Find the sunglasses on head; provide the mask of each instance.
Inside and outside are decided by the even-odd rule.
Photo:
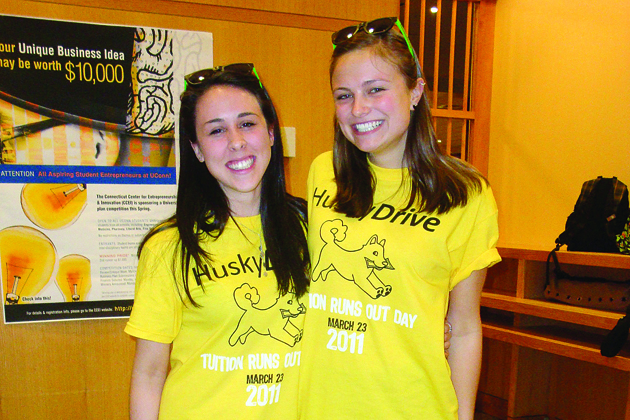
[[[185,83],[185,89],[189,86],[201,86],[207,79],[211,78],[215,74],[227,71],[240,74],[249,75],[253,75],[258,79],[260,86],[264,89],[253,63],[236,63],[223,66],[218,66],[213,68],[200,70],[187,75],[184,77]]]
[[[403,26],[399,19],[396,17],[388,17],[386,18],[381,18],[351,26],[342,29],[332,34],[332,41],[334,48],[348,41],[357,33],[362,30],[368,34],[375,35],[387,33],[396,25],[404,38],[408,48],[417,65],[418,77],[422,77],[419,62],[414,50]]]

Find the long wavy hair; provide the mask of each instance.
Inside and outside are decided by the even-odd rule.
[[[298,297],[303,295],[308,287],[309,257],[304,229],[306,224],[306,204],[304,200],[287,194],[286,187],[281,132],[276,111],[268,93],[255,75],[225,70],[214,74],[198,86],[188,86],[181,98],[179,137],[180,171],[175,215],[152,229],[145,237],[139,247],[138,256],[147,241],[157,233],[165,229],[176,228],[179,234],[178,250],[173,267],[180,266],[182,279],[175,278],[180,296],[184,301],[182,291],[194,306],[199,306],[191,296],[189,282],[189,270],[192,264],[201,267],[205,264],[212,266],[212,253],[202,247],[202,240],[205,235],[217,238],[222,234],[228,221],[232,216],[228,199],[217,180],[210,173],[205,164],[198,160],[191,145],[198,142],[195,124],[197,102],[210,89],[217,86],[230,86],[244,90],[255,96],[268,126],[273,130],[275,140],[271,150],[270,162],[262,178],[260,211],[266,251],[276,277],[280,294],[295,293]],[[198,279],[197,284],[203,286]]]
[[[409,168],[411,191],[405,211],[414,205],[421,211],[442,214],[457,206],[464,206],[467,202],[471,192],[480,191],[485,178],[474,168],[462,160],[445,155],[439,148],[432,124],[429,102],[424,91],[421,100],[411,113],[403,158],[405,166]],[[335,210],[350,217],[362,217],[367,215],[373,206],[373,198],[376,181],[368,163],[368,153],[361,151],[346,138],[335,117],[335,130],[333,151],[334,157],[334,169],[337,191],[333,204]],[[411,54],[404,38],[394,27],[386,33],[378,34],[368,34],[363,31],[357,32],[353,37],[337,46],[333,53],[329,69],[331,81],[340,57],[351,52],[368,49],[375,55],[395,66],[403,77],[409,90],[413,89],[418,79],[419,69],[415,59]]]

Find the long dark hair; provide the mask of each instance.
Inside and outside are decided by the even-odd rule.
[[[269,128],[273,129],[274,139],[269,164],[262,178],[260,212],[267,255],[273,267],[280,294],[295,293],[298,297],[303,295],[308,287],[309,257],[304,229],[306,224],[306,204],[304,200],[288,194],[286,189],[281,132],[275,108],[266,90],[255,75],[225,70],[214,73],[198,86],[188,86],[181,98],[179,137],[180,171],[175,214],[165,222],[152,229],[145,237],[139,247],[138,256],[148,240],[157,233],[167,228],[177,228],[179,235],[179,245],[176,259],[181,267],[182,279],[175,279],[181,294],[182,289],[192,304],[198,306],[191,296],[188,277],[191,261],[198,267],[212,264],[212,254],[201,247],[201,239],[205,234],[217,238],[222,234],[231,214],[228,200],[219,183],[210,173],[204,163],[199,162],[190,143],[198,142],[195,125],[196,107],[199,100],[210,88],[217,86],[230,86],[245,90],[255,96]]]
[[[415,204],[419,207],[419,211],[445,213],[452,208],[465,205],[471,192],[480,191],[485,179],[476,169],[462,160],[445,155],[440,149],[432,126],[430,108],[426,94],[423,92],[421,100],[411,113],[404,153],[404,163],[408,167],[411,180],[411,193],[405,210]],[[368,214],[373,205],[373,197],[376,181],[368,163],[368,153],[361,151],[346,138],[335,119],[334,154],[334,169],[337,188],[337,194],[333,201],[334,209],[351,217],[362,217]],[[331,80],[340,57],[348,53],[368,48],[376,55],[394,65],[402,74],[407,86],[410,90],[416,85],[418,78],[418,69],[415,58],[411,55],[404,38],[398,31],[392,29],[385,33],[372,35],[360,30],[349,40],[338,45],[333,53],[329,70]]]

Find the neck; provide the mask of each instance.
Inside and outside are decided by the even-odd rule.
[[[368,154],[368,157],[373,164],[379,167],[389,169],[397,169],[406,167],[405,154],[407,132],[405,132],[402,138],[393,144],[389,145],[385,149],[374,152]]]
[[[242,199],[243,197],[237,197],[229,200],[230,211],[233,216],[238,217],[246,217],[255,216],[260,214],[260,197],[253,198],[247,199]]]
[[[405,162],[404,158],[399,159],[385,159],[379,158],[371,154],[368,154],[368,158],[372,164],[379,167],[387,169],[397,169],[404,168],[407,166]]]

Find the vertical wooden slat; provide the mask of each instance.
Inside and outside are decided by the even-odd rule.
[[[473,9],[473,3],[469,2],[467,5],[467,18],[466,29],[465,52],[464,80],[463,91],[463,104],[462,111],[469,111],[469,95],[470,73],[470,62],[472,38],[472,30],[471,32]]]
[[[426,93],[431,94],[430,103],[433,114],[432,122],[441,140],[440,147],[447,154],[457,156],[469,162],[476,159],[476,166],[484,172],[487,164],[479,158],[479,150],[474,154],[474,134],[478,125],[482,127],[481,134],[487,136],[485,115],[483,115],[481,124],[477,124],[476,102],[478,95],[472,87],[480,77],[475,70],[480,61],[476,56],[480,43],[487,42],[483,30],[484,40],[477,40],[478,27],[476,17],[477,11],[481,3],[493,3],[497,0],[453,0],[451,4],[450,37],[448,67],[440,66],[441,46],[442,6],[449,7],[440,0],[436,0],[437,12],[431,17],[427,0],[413,0],[418,2],[411,5],[411,0],[405,0],[404,4],[405,24],[410,26],[419,23],[419,43],[417,50],[419,61],[424,68],[425,60],[430,52],[425,51],[426,36],[434,36],[433,67],[433,82],[432,89]],[[463,86],[461,94],[462,111],[476,113],[470,118],[450,116],[450,112],[459,112],[459,93],[455,93],[456,60],[463,63]],[[460,15],[465,12],[465,31],[464,39],[457,39],[458,35],[464,28],[458,26],[458,10]],[[443,100],[440,94],[440,73],[448,76],[447,85],[442,88],[446,96]],[[431,34],[426,33],[427,16],[435,19],[435,31]],[[419,22],[414,22],[409,16],[409,10],[420,9]],[[481,140],[480,147],[487,150],[487,138]],[[464,50],[463,56],[456,56],[458,47]],[[460,3],[465,2],[466,10]],[[482,114],[487,110],[483,105]]]
[[[468,2],[467,7],[465,51],[464,78],[463,84],[462,105],[462,111],[469,111],[469,96],[470,74],[470,62],[472,38],[472,32],[471,30],[472,26],[473,4],[472,2]],[[460,147],[462,160],[468,160],[467,149],[468,140],[467,121],[462,126],[462,139]]]
[[[424,61],[424,49],[425,33],[426,11],[426,0],[421,0],[420,19],[420,30],[418,54],[418,58],[422,68]]]
[[[475,14],[476,27],[475,32],[474,61],[473,68],[474,72],[472,76],[474,89],[473,94],[473,101],[475,114],[473,140],[469,142],[469,161],[484,175],[488,175],[488,161],[490,118],[490,106],[491,102],[493,61],[494,39],[494,26],[496,6],[496,0],[483,0],[478,4]]]
[[[451,24],[450,38],[449,53],[449,69],[447,105],[449,111],[453,109],[454,78],[455,56],[456,35],[457,21],[457,1],[452,1]]]
[[[551,368],[555,357],[549,353],[542,352],[529,348],[515,345],[513,348],[512,363],[510,370],[510,379],[508,405],[508,418],[517,418],[541,415],[549,412],[549,403]]]
[[[526,294],[525,289],[527,269],[527,261],[523,259],[519,259],[517,269],[517,280],[515,294],[516,298],[524,298]]]
[[[409,21],[410,5],[410,1],[412,0],[405,0],[404,5],[404,18],[403,25],[408,35],[409,33]]]
[[[451,29],[450,34],[449,57],[449,68],[447,101],[447,110],[453,110],[454,79],[455,57],[456,34],[457,22],[457,8],[458,2],[453,0],[452,4],[451,15]],[[452,142],[453,144],[452,131],[453,119],[449,118],[447,121],[447,153],[452,156]]]
[[[468,161],[468,157],[466,152],[467,142],[467,129],[468,121],[471,121],[466,119],[462,122],[461,134],[460,153],[461,159]]]
[[[432,97],[432,108],[437,110],[438,106],[439,80],[439,73],[440,65],[439,61],[440,55],[440,46],[441,12],[441,0],[437,0],[436,26],[435,31],[435,40],[434,63],[434,71]],[[433,118],[433,123],[436,128],[437,126],[437,122],[436,118]]]
[[[446,152],[448,155],[452,155],[452,118],[448,118],[447,121],[447,131],[446,148]]]

